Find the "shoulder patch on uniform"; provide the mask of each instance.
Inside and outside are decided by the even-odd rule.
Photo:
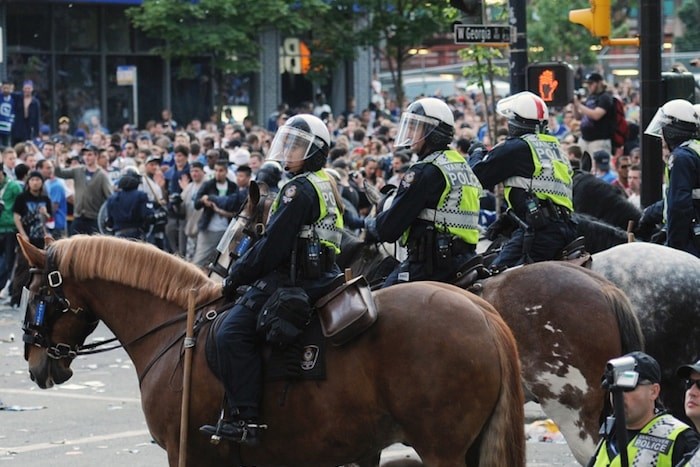
[[[412,184],[415,179],[416,172],[412,171],[408,171],[403,178],[402,183],[405,186]]]
[[[285,189],[282,199],[282,200],[285,204],[291,202],[296,196],[298,192],[297,186],[295,185],[291,185]]]

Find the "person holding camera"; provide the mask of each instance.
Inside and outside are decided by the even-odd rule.
[[[601,431],[603,435],[587,467],[623,466],[622,449],[618,440],[620,436],[627,437],[625,449],[628,466],[663,467],[676,466],[685,455],[693,451],[700,442],[698,434],[687,425],[663,410],[660,400],[661,369],[657,361],[646,353],[639,351],[635,351],[617,359],[609,361],[604,377],[604,384],[613,395],[622,395],[623,407],[618,407],[616,413],[622,413],[624,420],[609,419]],[[624,424],[624,430],[621,429],[620,423]]]
[[[116,237],[131,239],[144,240],[145,230],[148,224],[154,222],[154,211],[149,205],[149,199],[145,192],[138,190],[141,180],[141,176],[135,167],[128,167],[122,174],[117,184],[118,189],[107,201],[108,218],[107,222],[112,228]]]
[[[646,129],[645,134],[657,137],[662,139],[664,155],[668,155],[667,167],[668,187],[665,193],[666,245],[700,257],[700,140],[697,135],[700,130],[700,115],[691,103],[682,99],[674,99],[660,107]]]
[[[491,265],[499,268],[556,259],[567,245],[577,238],[576,228],[571,218],[573,207],[572,193],[573,172],[568,156],[562,149],[558,140],[547,133],[548,107],[538,95],[525,91],[498,101],[496,109],[500,115],[507,118],[509,135],[505,142],[494,147],[487,154],[475,152],[470,159],[474,172],[484,187],[491,188],[502,182],[504,186],[504,194],[509,208],[508,214],[495,222],[489,229],[489,239],[495,239],[500,229],[510,225],[515,228],[511,236]]]
[[[168,221],[165,229],[165,233],[170,251],[182,257],[186,257],[186,244],[187,240],[184,231],[185,221],[184,212],[181,208],[182,202],[180,181],[182,177],[189,177],[189,173],[190,167],[188,162],[189,152],[189,147],[182,145],[176,145],[174,149],[174,164],[166,171],[164,175],[167,185],[168,201],[167,205],[168,217]]]

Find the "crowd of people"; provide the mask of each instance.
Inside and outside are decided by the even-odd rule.
[[[496,268],[557,258],[576,237],[573,215],[573,169],[586,170],[584,154],[589,154],[592,174],[615,188],[620,196],[639,207],[641,161],[638,93],[628,82],[609,90],[602,76],[595,72],[586,76],[587,93],[560,109],[549,108],[538,95],[525,91],[507,97],[464,94],[445,98],[427,97],[409,104],[401,115],[384,109],[378,99],[358,114],[348,110],[335,117],[328,105],[304,105],[294,109],[282,104],[264,124],[247,117],[237,123],[230,114],[221,122],[190,121],[179,125],[168,110],[139,130],[127,124],[111,134],[97,121],[75,127],[67,116],[60,117],[56,134],[43,124],[34,131],[32,85],[26,82],[7,133],[0,172],[0,285],[13,305],[20,297],[10,292],[13,274],[27,266],[16,256],[16,234],[43,248],[47,239],[79,234],[111,233],[118,237],[143,240],[206,268],[216,255],[219,241],[246,198],[251,179],[266,183],[276,196],[269,224],[263,238],[231,267],[224,282],[224,293],[231,297],[244,285],[249,286],[217,332],[221,370],[226,382],[230,422],[202,429],[253,444],[259,436],[260,344],[255,338],[257,314],[276,289],[291,282],[301,286],[313,300],[328,292],[335,283],[342,227],[363,233],[367,241],[400,242],[407,254],[383,285],[429,279],[448,282],[474,256],[480,233],[494,220],[482,211],[499,211],[496,197],[502,196],[515,231],[492,264]],[[697,185],[700,154],[698,109],[685,101],[673,100],[665,104],[645,132],[663,138],[668,166],[668,244],[700,256],[695,236],[699,237]],[[623,100],[629,130],[623,143],[614,138],[614,99]],[[395,194],[391,206],[377,215],[374,210],[376,192]],[[15,139],[15,125],[28,129]]]

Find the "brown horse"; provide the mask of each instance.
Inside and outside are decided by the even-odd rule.
[[[483,297],[498,310],[516,337],[523,370],[522,379],[528,400],[538,401],[547,416],[553,419],[560,429],[577,460],[584,465],[593,454],[598,437],[599,424],[604,405],[604,395],[599,381],[608,359],[642,348],[643,339],[638,320],[625,294],[606,279],[583,268],[571,266],[561,262],[545,262],[514,269],[483,282]],[[258,203],[254,201],[247,204],[234,230],[236,238],[240,238],[240,230],[253,221],[258,223],[263,221],[254,208]],[[355,257],[374,256],[359,245],[348,248],[344,245],[342,255],[348,263],[353,263]]]
[[[376,452],[397,441],[412,445],[424,461],[431,466],[524,466],[523,401],[518,353],[511,332],[494,309],[483,300],[453,287],[428,282],[395,287],[375,293],[380,318],[366,333],[345,346],[327,348],[327,381],[269,383],[265,386],[262,417],[269,426],[260,447],[250,448],[227,442],[214,447],[196,428],[217,419],[224,391],[206,364],[203,343],[208,326],[200,333],[194,355],[187,466],[236,465],[236,454],[245,465],[336,465],[371,458]],[[218,299],[221,288],[193,266],[148,245],[113,238],[77,236],[54,243],[44,252],[20,240],[21,249],[34,269],[25,320],[26,356],[31,377],[42,389],[67,381],[72,374],[70,364],[100,319],[112,330],[133,360],[141,385],[142,404],[151,435],[167,452],[170,466],[177,465],[180,420],[182,367],[181,348],[186,302],[190,288],[198,288],[200,304]],[[37,304],[46,303],[44,319],[36,325]]]

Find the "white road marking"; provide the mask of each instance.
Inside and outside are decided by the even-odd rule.
[[[132,431],[128,431],[103,435],[93,436],[71,440],[66,440],[58,444],[49,442],[40,443],[15,447],[0,447],[0,453],[13,454],[17,454],[56,448],[62,448],[67,446],[92,443],[124,438],[143,436],[150,436],[149,430],[134,430]]]
[[[119,397],[105,396],[82,394],[65,393],[52,390],[34,390],[8,389],[2,389],[2,394],[13,394],[37,396],[52,397],[75,399],[91,400],[115,402],[130,402],[141,403],[141,398]]]

